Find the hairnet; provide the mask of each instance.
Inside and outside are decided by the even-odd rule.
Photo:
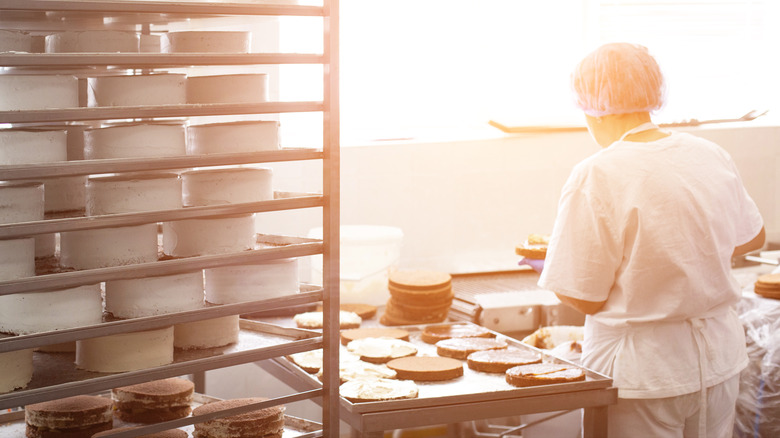
[[[659,109],[663,104],[665,89],[664,78],[656,61],[643,46],[626,43],[610,43],[600,47],[586,56],[577,66],[572,74],[572,86],[575,93],[577,106],[590,116],[597,116],[643,112],[648,112]]]

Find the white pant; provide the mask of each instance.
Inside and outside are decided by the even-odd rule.
[[[674,397],[655,399],[625,399],[619,398],[617,404],[609,406],[608,431],[610,438],[637,438],[642,437],[655,438],[668,437],[681,438],[698,437],[699,410],[701,395],[697,392]],[[722,383],[707,388],[706,436],[711,438],[732,437],[735,417],[735,407],[739,389],[739,374]]]

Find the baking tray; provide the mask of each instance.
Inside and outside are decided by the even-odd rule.
[[[433,382],[417,382],[419,393],[418,398],[410,399],[373,402],[351,402],[341,397],[341,403],[351,413],[366,413],[463,403],[490,401],[540,396],[607,388],[612,387],[612,378],[552,355],[548,351],[536,348],[523,343],[516,339],[491,331],[497,338],[505,340],[512,347],[538,352],[543,358],[543,362],[549,362],[567,364],[581,368],[585,371],[586,381],[544,385],[519,388],[508,384],[503,373],[487,373],[471,370],[463,359],[464,376],[449,381]],[[410,340],[418,349],[418,356],[437,356],[435,345],[425,343],[421,338],[421,332],[429,325],[396,326],[410,332]],[[276,361],[317,387],[322,385],[315,375],[309,374],[286,358],[280,358]],[[468,322],[459,322],[457,324],[478,326]],[[339,351],[346,354],[346,349],[342,344]]]
[[[35,402],[68,396],[86,392],[95,392],[136,383],[216,368],[261,360],[314,348],[321,344],[320,334],[313,331],[281,327],[265,323],[241,319],[238,343],[221,347],[185,350],[175,349],[173,363],[143,370],[115,373],[100,373],[78,369],[75,364],[75,352],[63,353],[33,352],[33,378],[26,388],[0,395],[0,409],[12,408]]]
[[[25,438],[25,430],[26,426],[24,418],[24,410],[19,410],[0,414],[0,436],[4,438]],[[312,432],[318,431],[322,429],[322,425],[316,422],[288,415],[285,415],[285,422],[283,438],[301,437]],[[192,409],[207,403],[221,400],[221,399],[202,394],[196,393],[193,396]],[[113,418],[113,429],[129,426],[143,426],[143,424],[126,422],[115,417]],[[188,425],[179,428],[188,433],[188,437],[192,437],[194,425]],[[110,393],[102,393],[101,396],[110,397]]]

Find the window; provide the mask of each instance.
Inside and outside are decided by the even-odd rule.
[[[641,0],[621,1],[587,0],[528,1],[520,0],[340,0],[341,43],[341,134],[345,145],[379,139],[418,138],[431,129],[442,132],[468,129],[488,129],[489,119],[520,125],[582,125],[582,114],[573,106],[568,76],[576,62],[590,50],[605,42],[628,41],[646,45],[656,57],[667,77],[669,92],[666,106],[656,117],[661,123],[688,119],[735,118],[751,110],[773,109],[780,99],[780,25],[780,3],[772,0],[740,1],[713,0],[663,1]]]

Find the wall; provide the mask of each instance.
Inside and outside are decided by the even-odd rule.
[[[586,131],[565,133],[501,135],[486,139],[443,142],[384,144],[341,148],[341,224],[373,224],[399,227],[405,232],[400,265],[406,267],[437,269],[455,273],[504,270],[515,268],[514,245],[533,232],[550,232],[554,221],[559,193],[573,165],[599,149]],[[733,156],[748,189],[763,214],[770,240],[780,241],[780,127],[726,124],[686,130],[719,143]],[[302,190],[317,185],[322,177],[317,162],[302,166],[282,163],[275,165],[275,186],[282,190]],[[319,224],[318,211],[302,213],[274,213],[274,217],[259,217],[258,230],[304,235],[308,229]]]

